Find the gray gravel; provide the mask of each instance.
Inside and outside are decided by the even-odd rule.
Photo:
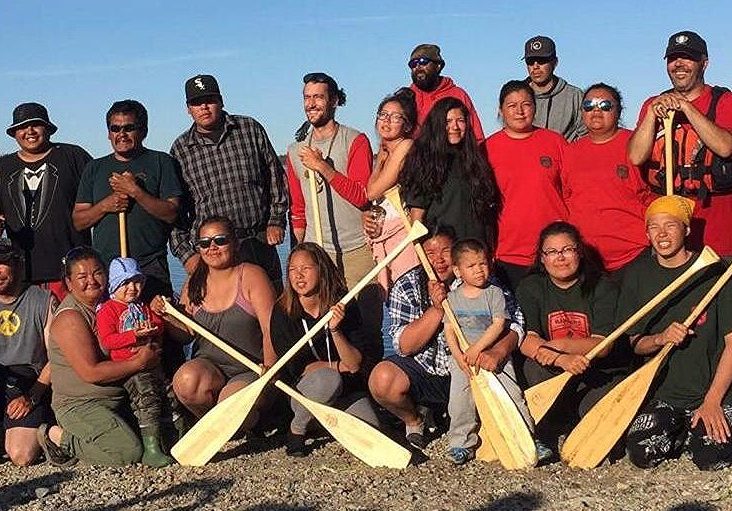
[[[78,465],[69,470],[60,470],[45,464],[19,469],[6,462],[0,465],[0,510],[54,510],[113,511],[149,509],[164,510],[394,510],[593,510],[732,510],[732,469],[715,472],[701,472],[687,459],[667,463],[653,470],[643,471],[634,468],[625,460],[590,471],[571,470],[558,463],[525,472],[506,472],[499,465],[474,461],[463,467],[455,468],[442,456],[446,447],[444,438],[432,443],[427,452],[432,459],[402,471],[368,468],[333,442],[321,444],[307,459],[293,459],[285,456],[280,437],[228,443],[226,450],[205,467],[171,467],[152,469],[139,465],[121,468],[103,468]]]

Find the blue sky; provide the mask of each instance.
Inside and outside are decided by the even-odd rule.
[[[23,101],[44,102],[59,130],[54,140],[80,144],[96,157],[110,152],[103,117],[113,100],[132,98],[142,101],[151,113],[148,147],[167,151],[173,139],[191,123],[184,107],[183,82],[195,73],[212,73],[219,78],[228,112],[249,114],[264,124],[279,154],[283,152],[303,118],[301,103],[301,77],[310,70],[331,73],[348,94],[348,104],[338,111],[339,120],[373,136],[374,108],[385,94],[410,81],[406,64],[410,50],[419,42],[439,43],[447,64],[444,72],[469,92],[477,106],[487,133],[496,130],[496,97],[502,82],[526,75],[521,60],[524,40],[539,33],[552,36],[556,40],[560,61],[558,74],[581,88],[600,80],[619,86],[626,99],[625,124],[633,126],[641,102],[646,96],[669,87],[662,58],[668,35],[683,28],[697,31],[707,40],[711,57],[706,82],[732,86],[732,56],[729,25],[732,18],[732,2],[676,1],[555,2],[479,1],[464,2],[404,1],[236,1],[200,2],[149,0],[111,3],[85,0],[58,2],[32,0],[2,3],[0,10],[0,46],[3,54],[0,69],[0,125],[10,125],[12,108]],[[0,153],[16,150],[14,140],[1,136]]]

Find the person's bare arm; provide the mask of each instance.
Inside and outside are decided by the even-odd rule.
[[[407,154],[412,146],[413,142],[411,139],[403,139],[385,158],[385,160],[377,172],[372,173],[367,184],[366,192],[369,200],[373,200],[378,199],[383,196],[384,192],[396,184]]]
[[[649,106],[643,119],[633,133],[628,143],[627,152],[629,161],[634,165],[639,166],[645,163],[651,156],[656,134],[656,116]]]
[[[706,434],[719,443],[727,443],[731,437],[730,426],[722,409],[722,403],[732,383],[732,332],[724,337],[725,346],[714,374],[713,379],[701,405],[694,413],[691,423],[693,429],[701,420],[706,430]]]
[[[72,213],[72,220],[74,227],[78,232],[94,226],[101,221],[103,217],[109,214],[122,212],[126,210],[129,204],[129,200],[127,196],[119,193],[112,193],[100,201],[94,204],[88,203],[76,203]]]
[[[148,213],[155,218],[167,223],[172,224],[176,220],[180,204],[180,200],[176,197],[162,199],[152,195],[139,186],[134,176],[131,172],[126,171],[121,174],[117,173],[113,173],[109,180],[110,186],[115,193],[128,196],[134,200]]]

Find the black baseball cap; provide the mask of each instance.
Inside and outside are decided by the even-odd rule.
[[[546,36],[535,36],[525,42],[524,60],[531,58],[552,58],[556,57],[556,47],[554,41],[550,38]]]
[[[186,103],[191,103],[191,101],[204,97],[217,96],[221,101],[222,99],[218,83],[214,76],[199,74],[187,80],[185,84]]]
[[[682,54],[690,56],[694,60],[701,60],[708,57],[707,45],[704,39],[696,33],[691,31],[682,31],[671,35],[663,58],[667,58],[671,55],[678,54]]]

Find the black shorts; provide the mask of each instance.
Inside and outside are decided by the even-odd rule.
[[[420,364],[411,357],[405,357],[398,355],[392,355],[385,359],[400,368],[407,376],[410,382],[409,395],[417,404],[447,404],[449,399],[450,376],[439,376],[428,373]]]
[[[19,419],[11,419],[6,413],[8,403],[27,392],[37,380],[37,376],[34,370],[28,366],[14,366],[10,367],[1,367],[0,372],[0,383],[2,383],[2,393],[0,393],[0,402],[3,412],[3,430],[19,427],[36,428],[44,423],[54,422],[53,415],[50,405],[50,391],[45,395],[41,402],[31,409],[27,415]]]

